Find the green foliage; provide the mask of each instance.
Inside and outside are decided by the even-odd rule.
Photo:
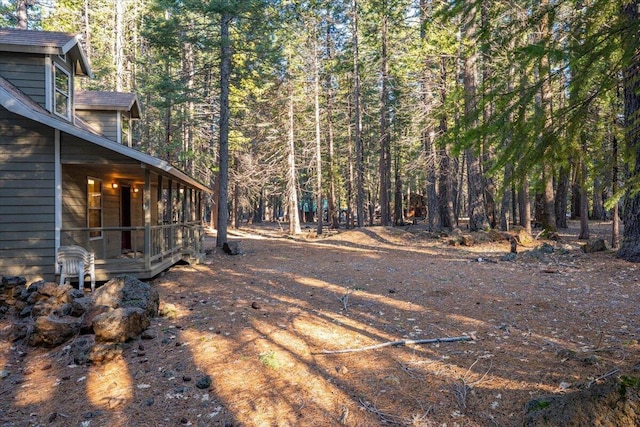
[[[279,370],[282,366],[282,363],[278,359],[276,353],[273,351],[267,351],[269,352],[264,352],[260,354],[258,358],[261,363],[268,368],[275,370]]]

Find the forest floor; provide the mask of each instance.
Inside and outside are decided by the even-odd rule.
[[[327,426],[331,425],[522,426],[526,402],[540,395],[573,393],[615,372],[633,372],[640,361],[640,265],[616,259],[613,250],[586,255],[580,249],[575,221],[569,230],[561,231],[560,241],[535,241],[519,250],[513,261],[503,259],[510,249],[508,240],[492,241],[485,233],[475,234],[475,246],[452,246],[448,238],[429,235],[421,225],[329,231],[317,238],[309,227],[301,237],[291,238],[277,225],[252,226],[230,231],[230,241],[239,241],[244,253],[233,257],[216,248],[213,237],[208,238],[209,254],[204,264],[177,266],[152,282],[160,293],[162,316],[153,320],[149,333],[156,338],[129,343],[122,356],[100,366],[77,366],[68,363],[61,348],[48,350],[2,345],[0,356],[5,366],[29,367],[17,385],[0,379],[0,425],[119,426]],[[474,340],[393,346],[341,354],[326,354],[322,351],[349,349],[401,340],[416,340],[468,336]],[[591,223],[592,235],[607,238],[609,223]],[[211,386],[200,388],[195,383],[208,376]]]

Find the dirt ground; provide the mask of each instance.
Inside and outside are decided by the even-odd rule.
[[[611,250],[588,255],[581,252],[575,222],[558,242],[534,242],[519,249],[514,261],[506,261],[510,243],[475,235],[480,242],[471,247],[450,245],[449,239],[430,235],[420,226],[331,231],[315,238],[309,228],[301,238],[287,237],[277,224],[230,231],[230,240],[239,241],[244,253],[233,257],[215,248],[213,237],[207,240],[211,252],[204,264],[177,266],[151,283],[160,291],[162,316],[153,320],[147,338],[128,343],[122,356],[102,365],[76,366],[69,360],[68,348],[36,349],[4,341],[0,345],[0,426],[216,426],[327,426],[331,425],[516,426],[523,424],[526,403],[539,395],[572,393],[618,373],[638,374],[640,355],[639,265],[618,260]],[[342,354],[324,354],[324,350],[354,349],[394,341],[469,336],[474,340],[392,346]],[[592,232],[608,235],[610,225],[593,223]],[[0,330],[9,330],[11,319],[1,319]]]

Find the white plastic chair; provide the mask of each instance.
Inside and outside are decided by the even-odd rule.
[[[93,253],[89,252],[82,247],[78,246],[62,246],[58,248],[57,257],[57,265],[60,270],[60,285],[64,284],[66,280],[74,277],[78,277],[80,290],[84,290],[84,280],[86,275],[90,275],[91,285],[91,291],[95,291],[95,257]]]

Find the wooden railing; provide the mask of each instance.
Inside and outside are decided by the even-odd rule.
[[[94,252],[96,260],[106,263],[121,260],[137,260],[145,263],[148,269],[153,264],[163,262],[168,259],[174,259],[176,255],[188,255],[195,257],[203,253],[204,228],[198,221],[188,223],[172,223],[150,226],[124,227],[80,228],[69,228],[61,230],[61,245],[79,245],[90,251]],[[127,241],[129,247],[123,251],[123,241]]]

